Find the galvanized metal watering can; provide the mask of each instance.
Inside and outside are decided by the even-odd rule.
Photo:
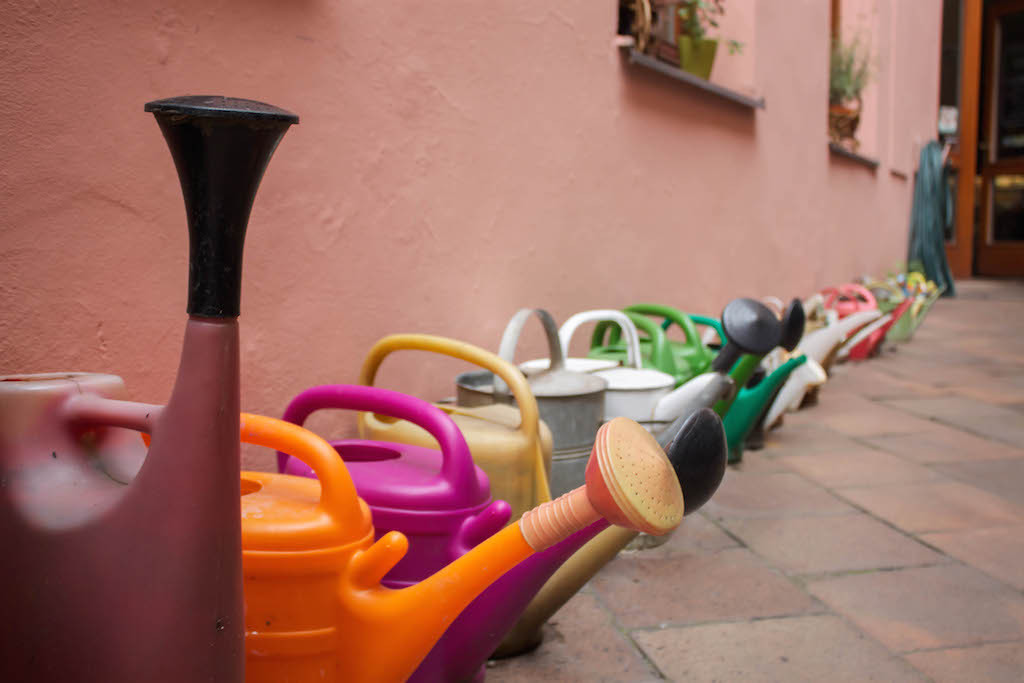
[[[405,420],[426,430],[440,444],[440,451],[413,445],[356,439],[330,441],[331,445],[344,461],[360,497],[369,505],[378,539],[387,531],[401,531],[409,541],[409,553],[381,580],[384,585],[395,588],[410,585],[438,571],[482,540],[494,534],[507,524],[511,511],[507,501],[491,501],[488,476],[474,464],[466,441],[453,420],[443,411],[429,403],[407,395],[375,387],[352,385],[323,385],[305,390],[290,402],[282,419],[301,426],[313,412],[329,409],[357,410]],[[278,468],[281,473],[314,477],[312,468],[298,459],[278,452]]]
[[[515,405],[491,405],[475,406],[434,404],[451,417],[463,435],[475,462],[489,477],[492,497],[510,503],[512,519],[516,520],[527,510],[551,499],[547,476],[551,461],[552,437],[547,425],[540,420],[536,401],[525,378],[515,367],[492,353],[464,342],[437,336],[417,334],[401,334],[384,337],[371,348],[360,371],[359,384],[372,385],[381,363],[391,353],[404,350],[426,351],[460,359],[484,368],[502,379],[509,388]],[[421,427],[412,422],[364,411],[358,418],[360,436],[368,440],[409,444],[434,449],[439,447],[434,437]]]
[[[580,533],[550,550],[565,564],[543,576],[535,575],[538,590],[494,654],[500,657],[513,656],[534,648],[541,642],[543,625],[604,566],[639,536],[636,532],[624,528],[600,526]],[[726,445],[721,420],[709,408],[702,408],[694,413],[680,418],[658,437],[673,463],[684,491],[686,514],[696,511],[713,496],[724,476],[726,465]]]
[[[605,394],[605,421],[617,416],[624,416],[635,420],[657,434],[679,417],[693,411],[693,397],[696,386],[690,387],[688,383],[675,389],[673,376],[655,369],[642,367],[642,356],[637,329],[632,320],[623,312],[608,309],[581,312],[570,317],[559,330],[559,338],[568,367],[586,368],[596,366],[591,373],[608,381],[608,387]],[[616,324],[622,328],[626,344],[626,365],[608,368],[603,365],[614,361],[586,358],[568,358],[568,349],[573,335],[580,326],[591,322]],[[521,368],[528,373],[537,368],[548,367],[547,358],[520,364]]]
[[[601,521],[655,533],[666,533],[680,523],[684,509],[682,492],[670,462],[654,438],[637,423],[621,417],[602,426],[582,486],[527,513],[434,574],[413,585],[395,590],[378,584],[400,561],[409,547],[405,536],[393,530],[376,540],[368,505],[359,498],[342,459],[331,445],[303,428],[278,420],[273,434],[264,433],[262,443],[306,462],[318,479],[248,471],[243,477],[243,537],[246,607],[246,680],[252,683],[291,681],[401,681],[407,679],[460,612],[492,583],[520,562]]]
[[[509,363],[514,362],[515,350],[523,328],[532,316],[541,322],[546,336],[551,362],[548,369],[529,375],[527,379],[541,418],[551,429],[553,444],[549,485],[552,495],[557,496],[573,488],[580,481],[598,429],[603,421],[607,381],[592,374],[572,371],[566,368],[556,325],[550,314],[542,309],[523,308],[512,317],[503,334],[498,355]],[[467,406],[508,403],[513,400],[501,378],[488,371],[475,371],[461,374],[456,378],[458,404]]]
[[[243,672],[243,609],[239,493],[239,306],[244,235],[256,190],[275,147],[297,116],[263,103],[219,97],[184,97],[151,102],[144,108],[155,116],[173,156],[185,198],[190,236],[188,317],[175,386],[165,407],[119,400],[124,387],[116,377],[81,374],[6,377],[0,383],[0,529],[6,548],[0,559],[0,602],[5,610],[0,645],[5,679],[15,681],[241,681]],[[154,439],[144,459],[139,435],[126,434],[121,428],[149,431]]]

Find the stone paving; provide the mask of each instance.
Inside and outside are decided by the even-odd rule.
[[[1024,681],[1024,282],[969,281],[958,284],[958,298],[940,300],[913,339],[863,363],[840,365],[821,393],[820,405],[786,416],[784,426],[769,434],[765,450],[747,452],[741,465],[730,468],[716,497],[701,511],[688,518],[667,544],[654,550],[623,554],[606,567],[546,627],[544,644],[532,654],[489,664],[488,680],[494,683],[522,681]]]

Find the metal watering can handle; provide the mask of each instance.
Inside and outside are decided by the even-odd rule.
[[[604,322],[615,323],[623,330],[626,339],[627,357],[627,365],[638,369],[642,368],[642,361],[639,337],[636,326],[628,316],[620,311],[612,309],[599,309],[577,313],[570,317],[560,328],[559,335],[563,356],[568,357],[569,351],[569,345],[573,334],[580,325],[590,322]]]
[[[347,469],[335,450],[328,442],[312,432],[298,425],[278,419],[242,412],[240,423],[240,437],[243,442],[277,450],[280,455],[285,453],[302,461],[312,469],[320,483],[321,493],[319,504],[342,528],[358,528],[363,522],[357,491]]]
[[[339,409],[372,412],[406,420],[427,430],[439,443],[442,455],[442,463],[439,478],[447,483],[455,491],[465,491],[467,496],[478,497],[480,493],[471,455],[464,437],[452,419],[441,410],[427,402],[405,394],[373,386],[333,384],[313,387],[302,392],[291,401],[284,414],[283,420],[301,426],[312,413],[324,409]],[[279,472],[284,472],[289,455],[280,451],[277,455]]]
[[[509,363],[514,365],[515,353],[519,338],[527,321],[532,315],[536,315],[542,324],[548,345],[549,371],[564,369],[565,362],[557,326],[550,313],[543,309],[523,308],[516,312],[510,320],[505,329],[499,347],[499,356]],[[494,390],[495,396],[507,394],[508,387],[496,378],[494,384]]]
[[[371,387],[382,361],[387,355],[400,350],[420,350],[448,356],[469,362],[490,371],[508,385],[520,411],[520,429],[535,446],[535,477],[542,502],[550,499],[549,487],[540,444],[539,424],[540,420],[536,400],[523,374],[516,368],[493,353],[467,343],[444,337],[422,334],[395,334],[382,338],[371,348],[360,371],[358,383]]]

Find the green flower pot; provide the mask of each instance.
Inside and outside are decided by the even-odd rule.
[[[678,44],[681,68],[705,80],[709,80],[718,45],[718,39],[701,39],[695,40],[691,37],[683,35],[678,37]]]

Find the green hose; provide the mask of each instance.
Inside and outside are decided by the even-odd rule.
[[[945,287],[944,296],[955,296],[954,283],[946,257],[944,228],[952,211],[945,169],[942,162],[942,149],[938,142],[930,141],[921,150],[920,161],[915,183],[910,225],[910,238],[907,264],[917,262],[923,266],[925,275],[941,288]]]

